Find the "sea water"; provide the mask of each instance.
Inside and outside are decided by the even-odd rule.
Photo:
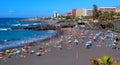
[[[19,22],[17,21],[23,19],[21,18],[0,18],[0,49],[4,49],[14,47],[16,47],[12,45],[16,45],[20,46],[22,43],[24,46],[24,43],[27,43],[36,41],[41,40],[46,38],[51,37],[55,35],[56,35],[57,32],[53,30],[44,30],[46,31],[40,30],[39,31],[33,30],[10,30],[13,28],[19,28],[30,27],[32,24],[32,26],[43,25],[49,25],[49,23],[40,21],[38,22]]]

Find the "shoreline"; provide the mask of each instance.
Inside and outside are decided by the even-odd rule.
[[[52,36],[47,36],[47,37],[36,41],[30,42],[25,43],[25,40],[24,43],[20,43],[8,45],[9,44],[3,45],[1,45],[0,50],[0,51],[4,51],[5,50],[17,48],[22,47],[27,44],[27,45],[33,43],[37,42],[41,42],[45,40],[48,40],[49,38],[49,40],[57,36],[58,36],[59,32],[55,30],[53,31],[57,32],[51,35]]]
[[[50,37],[39,41],[35,41],[27,44],[31,46],[32,43],[33,45],[34,46],[41,45],[38,43],[43,42],[47,42],[54,39],[59,38],[62,34],[63,36],[63,31],[59,30],[55,30],[57,31],[57,34],[53,36],[50,38]],[[36,44],[37,43],[39,44]]]

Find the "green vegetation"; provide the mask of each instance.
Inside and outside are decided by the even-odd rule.
[[[68,19],[72,19],[74,17],[70,16],[67,16],[64,18]]]
[[[120,12],[116,13],[114,11],[108,12],[106,11],[104,12],[100,10],[98,10],[98,8],[96,4],[94,4],[93,7],[93,16],[88,16],[83,18],[90,19],[90,18],[94,20],[96,19],[100,21],[100,23],[96,25],[95,24],[95,28],[108,29],[114,29],[115,31],[114,21],[116,20],[120,20]],[[120,32],[119,30],[116,31],[119,31]]]
[[[70,16],[63,16],[59,18],[65,18],[60,20],[59,21],[58,23],[73,23],[78,22],[79,18],[80,17]]]
[[[112,11],[109,13],[110,12],[105,12],[99,13],[99,19],[102,20],[114,20],[115,18],[114,19],[115,14],[116,13]]]
[[[94,4],[93,7],[93,18],[96,19],[99,17],[98,8],[96,4]]]
[[[83,19],[88,19],[93,18],[93,16],[84,16]]]
[[[119,63],[118,63],[110,56],[103,56],[99,58],[92,58],[91,61],[91,65],[119,65]]]
[[[105,65],[111,65],[113,63],[113,59],[109,56],[104,56],[99,59],[100,64]]]
[[[75,21],[78,21],[79,19],[79,17],[75,17]]]
[[[94,4],[93,7],[93,16],[91,16],[95,19],[104,20],[114,20],[115,19],[114,16],[120,16],[120,13],[115,13],[114,11],[108,12],[107,11],[103,12],[100,10],[98,10],[98,8],[96,4]]]

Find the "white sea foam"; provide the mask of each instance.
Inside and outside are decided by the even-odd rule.
[[[0,31],[4,31],[11,30],[11,28],[0,28]]]
[[[20,26],[22,24],[13,24],[10,26]]]
[[[13,24],[10,26],[29,26],[31,24]]]
[[[38,25],[40,23],[34,23],[31,25]]]
[[[56,31],[50,30],[47,31],[50,33],[52,33]]]
[[[21,26],[29,26],[31,24],[21,24]]]

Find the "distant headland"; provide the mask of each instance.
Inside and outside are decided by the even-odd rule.
[[[18,20],[20,22],[29,22],[30,21],[31,22],[42,21],[42,19],[38,18],[26,18],[28,19]]]

